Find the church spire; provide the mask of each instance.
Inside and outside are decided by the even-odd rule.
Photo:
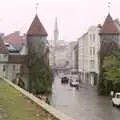
[[[54,34],[54,38],[55,44],[58,39],[59,34],[58,27],[57,17],[55,19],[55,23]]]

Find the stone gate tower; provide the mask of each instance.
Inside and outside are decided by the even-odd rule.
[[[49,47],[45,44],[47,44],[47,37],[48,35],[44,27],[40,21],[37,15],[37,13],[27,33],[27,42],[28,54],[32,52],[35,52],[39,58],[41,55],[41,54],[45,54],[45,52],[46,52],[48,48],[45,47]],[[47,59],[49,58],[45,59],[45,60],[49,60]]]

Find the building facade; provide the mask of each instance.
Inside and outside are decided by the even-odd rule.
[[[76,62],[74,62],[75,58],[75,52],[76,54],[75,49],[75,47],[77,43],[75,42],[77,41],[73,41],[69,43],[68,42],[66,55],[66,60],[65,69],[66,67],[69,71],[69,73],[75,72],[76,70],[74,63]]]
[[[99,37],[100,28],[95,26],[91,26],[88,30],[83,36],[78,39],[78,72],[80,79],[82,83],[91,84],[92,86],[97,85],[98,78],[99,72],[99,58],[98,54],[100,47],[100,35]]]
[[[73,54],[74,58],[74,67],[78,73],[80,79],[82,83],[89,84],[93,86],[97,85],[99,83],[100,67],[101,67],[100,64],[102,62],[101,60],[105,55],[110,53],[114,48],[115,50],[116,43],[119,47],[120,43],[120,23],[118,19],[114,20],[112,18],[110,14],[108,14],[102,27],[101,25],[95,26],[91,26],[86,33],[79,38],[77,43],[79,44],[75,46]]]

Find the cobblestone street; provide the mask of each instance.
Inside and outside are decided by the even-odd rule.
[[[97,94],[95,90],[95,88],[79,88],[79,90],[75,90],[75,89],[70,87],[68,83],[68,85],[62,85],[59,77],[56,77],[54,82],[53,85],[53,93],[51,97],[51,102],[52,106],[56,107],[58,109],[64,113],[70,116],[76,120],[120,120],[120,110],[116,108],[113,107],[111,103],[111,99],[107,97],[106,97],[97,96]]]

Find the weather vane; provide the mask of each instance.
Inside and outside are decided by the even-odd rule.
[[[108,11],[110,14],[111,6],[111,2],[109,0],[108,5]]]
[[[35,6],[36,12],[37,15],[37,11],[38,9],[39,3],[38,2],[35,4],[36,8]]]

